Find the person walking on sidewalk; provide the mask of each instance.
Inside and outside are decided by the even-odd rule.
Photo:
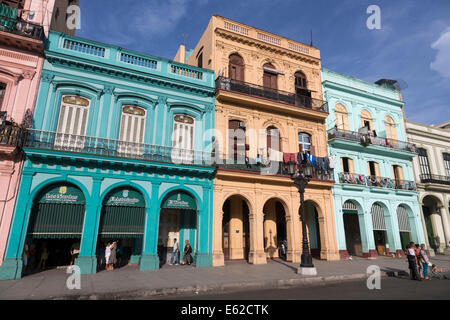
[[[416,280],[421,281],[420,275],[418,274],[417,267],[417,258],[415,252],[415,246],[414,242],[410,242],[408,246],[407,247],[407,256],[408,264],[410,271],[410,275],[412,280]]]
[[[420,256],[420,262],[422,263],[423,269],[423,273],[424,279],[429,280],[430,280],[430,277],[428,275],[428,268],[429,262],[430,262],[425,250],[425,244],[423,244],[421,245]]]
[[[174,259],[175,261],[175,265],[178,265],[179,263],[179,245],[176,238],[174,238],[174,242],[172,254],[170,262],[170,265],[174,264]]]
[[[415,253],[417,261],[417,267],[419,276],[420,276],[422,280],[425,277],[422,274],[422,265],[420,259],[421,252],[419,244],[415,244]]]
[[[185,244],[183,260],[183,264],[188,265],[190,265],[192,262],[192,256],[191,258],[192,249],[190,245],[188,240],[185,240]]]
[[[109,242],[108,241],[105,250],[105,270],[109,271],[110,269],[110,263],[109,263],[111,252],[111,243]]]

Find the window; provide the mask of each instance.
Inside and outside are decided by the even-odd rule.
[[[267,150],[272,149],[277,151],[281,151],[281,137],[278,128],[274,127],[275,126],[271,126],[267,128]],[[272,144],[273,141],[274,143],[278,142],[278,146]]]
[[[418,151],[419,157],[419,161],[420,171],[422,175],[427,175],[429,179],[431,174],[426,150],[422,148],[419,148]]]
[[[203,68],[203,53],[201,52],[197,59],[197,65],[199,68]]]
[[[5,94],[6,90],[6,84],[1,82],[0,83],[0,108],[2,107]]]
[[[368,163],[369,171],[369,175],[372,176],[378,177],[380,176],[379,165],[379,164],[373,161],[369,161]]]
[[[395,140],[397,140],[397,137],[395,123],[392,117],[386,115],[385,120],[386,134],[387,138]]]
[[[341,158],[341,168],[344,173],[354,173],[353,160],[349,158],[345,157]]]
[[[397,165],[393,165],[393,168],[394,178],[396,181],[400,181],[404,180],[403,170],[401,166]]]
[[[55,146],[74,148],[84,148],[84,140],[86,132],[88,115],[90,104],[90,100],[80,96],[70,95],[64,95],[62,98],[55,140]]]
[[[335,109],[336,127],[341,130],[345,130],[348,131],[349,129],[348,118],[348,114],[346,108],[341,104],[336,104]]]
[[[306,77],[303,72],[299,71],[294,74],[295,80],[295,87],[299,89],[307,89],[307,82]]]
[[[275,68],[271,63],[267,63],[263,65],[264,72],[263,77],[263,86],[266,88],[277,90],[277,74],[273,71],[271,70],[275,70]]]
[[[447,177],[450,177],[450,154],[446,153],[443,154],[444,164],[445,168]]]
[[[187,115],[182,114],[174,115],[174,121],[172,141],[172,145],[173,149],[172,154],[172,158],[181,162],[190,162],[193,160],[194,138],[194,129],[195,119]]]
[[[228,136],[229,142],[228,144],[229,148],[229,154],[231,158],[237,161],[238,157],[238,153],[240,152],[240,157],[245,157],[245,153],[246,145],[245,147],[246,138],[245,136],[246,126],[245,122],[238,120],[229,120],[229,126],[228,124],[229,134],[229,138]]]
[[[229,78],[239,81],[244,81],[244,62],[242,58],[242,57],[237,54],[233,54],[229,56]]]
[[[367,127],[369,131],[373,130],[372,116],[371,115],[367,110],[363,110],[361,113],[362,125],[362,127]]]
[[[313,151],[313,148],[311,144],[311,137],[309,134],[305,133],[299,133],[298,137],[299,145],[299,152],[304,152],[302,151],[310,152],[311,154],[315,153]]]
[[[123,105],[122,110],[120,123],[119,140],[118,153],[132,154],[136,155],[138,154],[142,154],[143,150],[144,137],[145,127],[146,109],[133,105]]]

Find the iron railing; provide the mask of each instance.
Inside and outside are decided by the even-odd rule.
[[[215,166],[219,169],[234,170],[264,175],[278,175],[290,177],[287,166],[283,162],[273,161],[268,162],[267,164],[257,163],[255,159],[248,159],[242,163],[238,163],[237,160],[224,157],[220,157]],[[311,166],[312,172],[311,177],[312,179],[330,181],[334,181],[334,173],[333,169],[326,171],[317,169]]]
[[[450,178],[449,176],[445,176],[432,174],[421,174],[420,177],[420,179],[422,183],[430,183],[441,184],[450,185]]]
[[[3,31],[31,38],[38,40],[43,40],[44,36],[44,30],[42,26],[32,23],[16,18],[12,18],[4,16],[0,16],[0,31]]]
[[[0,128],[0,145],[15,146],[21,146],[22,138],[22,129],[19,127],[14,126],[10,125],[1,125]]]
[[[24,142],[24,148],[30,148],[79,153],[139,160],[164,162],[168,163],[193,165],[212,166],[212,158],[210,152],[197,151],[163,146],[145,144],[93,137],[75,135],[35,130],[27,130]]]
[[[344,184],[349,184],[362,185],[372,187],[376,187],[392,189],[399,189],[413,191],[418,190],[414,181],[400,180],[393,179],[385,177],[372,176],[368,176],[360,174],[352,173],[339,173],[338,175],[339,183]]]
[[[244,82],[223,77],[218,77],[216,80],[216,90],[225,90],[248,94],[254,96],[260,97],[300,107],[328,113],[328,103],[321,100],[299,95],[292,93],[265,87]]]
[[[374,145],[414,153],[418,152],[416,147],[414,144],[406,142],[388,138],[375,137],[352,131],[348,131],[335,128],[331,128],[333,129],[328,130],[328,140],[337,139],[351,141],[360,143],[364,145]]]

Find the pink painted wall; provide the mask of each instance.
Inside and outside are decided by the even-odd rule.
[[[0,81],[7,85],[3,102],[0,108],[3,111],[7,111],[7,118],[12,117],[16,123],[21,123],[26,110],[29,109],[33,111],[36,99],[44,59],[41,53],[27,52],[17,48],[9,47],[0,45]],[[9,230],[14,210],[17,191],[23,162],[18,153],[14,152],[14,148],[0,146],[0,265],[2,264],[9,234]],[[35,12],[35,16],[28,21],[42,25],[47,26],[46,35],[48,31],[49,11],[45,8],[53,8],[54,0],[27,0],[24,6],[25,10],[30,10]],[[0,36],[9,36],[6,34],[0,34]],[[22,41],[28,41],[25,37]]]

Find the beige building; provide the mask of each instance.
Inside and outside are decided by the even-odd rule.
[[[301,152],[321,159],[327,157],[327,146],[325,120],[328,115],[327,105],[322,101],[320,51],[316,48],[251,27],[219,16],[213,16],[207,28],[187,61],[189,64],[214,70],[217,76],[216,107],[215,118],[217,153],[227,163],[219,164],[214,187],[213,266],[224,266],[224,260],[247,259],[250,263],[263,264],[270,258],[282,257],[288,261],[299,262],[302,248],[301,220],[299,215],[300,199],[299,194],[287,172],[286,158]],[[322,259],[339,260],[336,237],[331,189],[334,183],[332,171],[315,169],[305,194],[308,232],[312,254]],[[238,143],[235,129],[246,134],[245,148]],[[174,58],[182,63],[186,54],[185,49],[182,45]],[[270,174],[265,174],[269,164],[276,169]],[[244,163],[237,163],[240,158]]]
[[[427,247],[432,249],[440,253],[450,254],[450,227],[449,223],[450,219],[450,129],[443,129],[448,123],[438,126],[433,126],[406,121],[406,129],[409,142],[416,144],[419,152],[418,157],[415,157],[413,163],[416,182],[419,193],[419,200],[422,212],[422,222],[424,229],[425,238]]]

